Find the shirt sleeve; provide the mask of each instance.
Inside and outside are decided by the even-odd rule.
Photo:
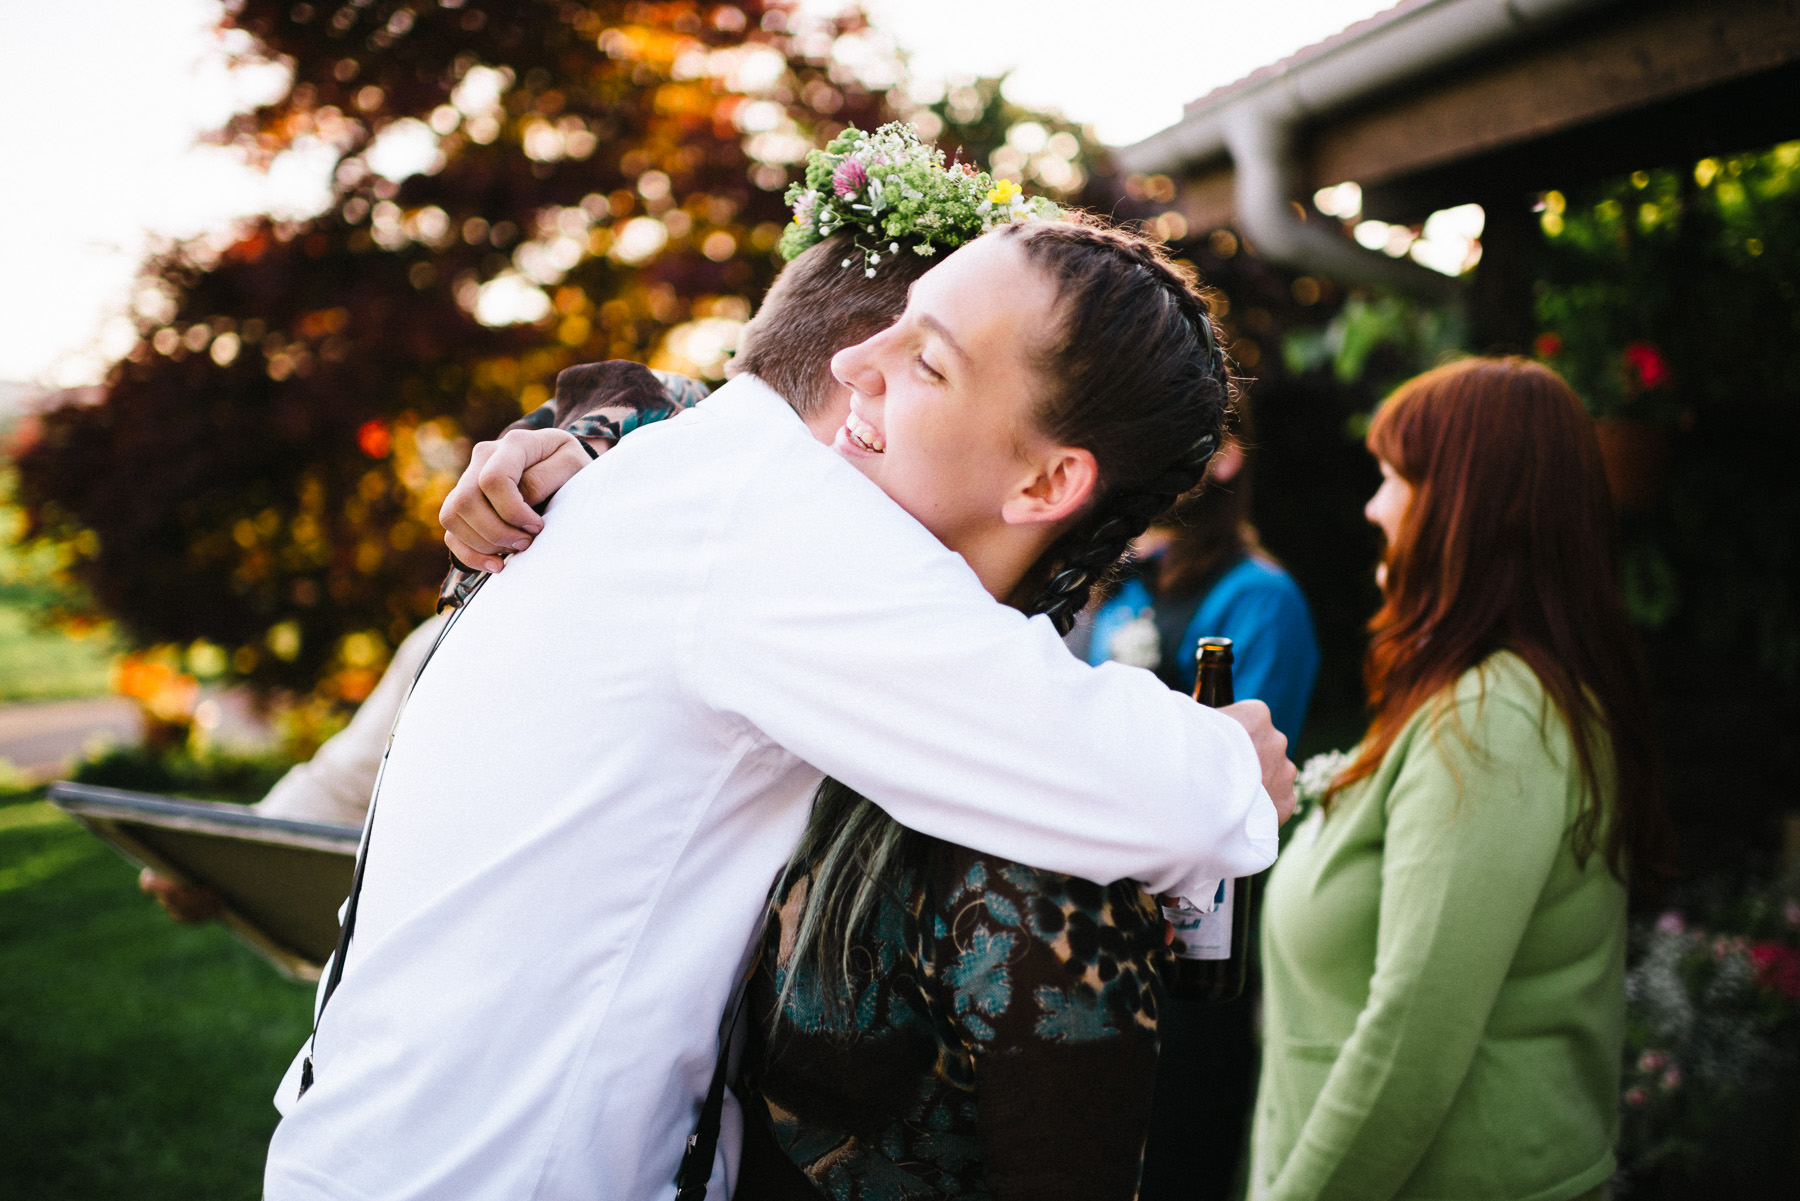
[[[381,679],[342,730],[322,744],[312,758],[291,768],[253,809],[263,816],[361,827],[366,817],[373,788],[395,719],[424,658],[435,641],[445,618],[435,617],[421,624],[397,648]]]
[[[1491,692],[1484,700],[1464,699],[1453,714],[1415,732],[1388,800],[1375,966],[1367,1002],[1266,1198],[1287,1201],[1325,1197],[1378,1201],[1395,1195],[1427,1150],[1466,1076],[1502,985],[1563,843],[1568,817],[1568,768],[1548,751],[1539,714]]]
[[[1172,692],[1146,671],[1114,664],[1090,667],[1069,654],[1046,617],[1028,618],[992,600],[968,566],[834,454],[813,444],[830,461],[752,473],[749,485],[714,497],[719,517],[680,629],[687,648],[678,657],[701,699],[869,798],[911,829],[992,855],[1104,883],[1134,877],[1156,892],[1206,896],[1221,877],[1254,874],[1274,860],[1278,825],[1249,736],[1236,722]]]
[[[995,1201],[1128,1201],[1135,1196],[1154,1086],[1157,1049],[1154,961],[1162,952],[1160,916],[1138,890],[1127,883],[1108,887],[951,851],[935,890],[938,902],[927,916],[935,949],[926,966],[935,976],[935,1000],[973,1060],[979,1135],[987,1186]]]

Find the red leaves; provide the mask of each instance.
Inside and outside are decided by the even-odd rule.
[[[372,420],[363,424],[358,430],[357,439],[358,445],[364,455],[372,459],[385,459],[392,451],[392,436],[386,424],[378,420]]]

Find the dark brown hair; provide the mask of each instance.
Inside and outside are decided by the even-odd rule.
[[[1053,386],[1039,406],[1037,425],[1049,438],[1093,452],[1099,477],[1094,507],[1049,549],[1042,564],[1044,582],[1029,609],[1047,615],[1066,634],[1096,583],[1115,567],[1133,539],[1199,481],[1222,438],[1234,391],[1226,354],[1213,325],[1208,304],[1191,269],[1172,262],[1159,242],[1085,218],[1055,223],[1025,223],[1008,227],[1001,235],[1019,238],[1029,259],[1055,283],[1060,299],[1062,326],[1044,354],[1042,377]]]
[[[1549,369],[1524,358],[1464,359],[1402,384],[1378,413],[1367,436],[1367,447],[1414,488],[1396,537],[1385,553],[1384,604],[1371,620],[1365,676],[1374,717],[1362,750],[1333,790],[1373,773],[1410,717],[1497,650],[1512,650],[1532,669],[1571,733],[1585,797],[1572,839],[1579,860],[1599,850],[1621,878],[1630,867],[1659,868],[1664,828],[1644,663],[1618,588],[1615,523],[1592,422],[1567,384]]]
[[[789,401],[803,418],[819,410],[835,386],[829,362],[838,350],[861,342],[892,325],[904,310],[910,285],[942,258],[920,256],[907,250],[885,257],[873,278],[866,277],[862,253],[840,232],[807,250],[785,266],[766,294],[736,356],[736,369],[754,374]]]
[[[1253,437],[1248,408],[1240,396],[1226,445],[1236,444],[1240,452],[1240,466],[1229,481],[1215,478],[1220,458],[1214,457],[1201,484],[1180,498],[1156,524],[1171,529],[1173,536],[1148,584],[1157,599],[1188,597],[1243,555],[1263,550],[1249,518],[1253,479],[1248,444]]]
[[[641,413],[670,412],[672,404],[662,384],[648,368],[627,359],[574,365],[559,372],[553,398],[507,425],[504,430],[558,428],[567,430],[577,422],[603,408],[619,406],[633,408]]]

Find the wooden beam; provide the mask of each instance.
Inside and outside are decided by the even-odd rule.
[[[1656,102],[1538,138],[1364,187],[1362,195],[1364,216],[1409,225],[1439,209],[1473,201],[1492,212],[1510,205],[1529,206],[1536,193],[1553,188],[1567,191],[1639,169],[1666,168],[1689,170],[1700,158],[1752,151],[1800,138],[1800,61]]]
[[[1686,0],[1642,9],[1629,4],[1603,11],[1588,22],[1485,64],[1430,82],[1361,112],[1321,123],[1311,133],[1308,174],[1314,188],[1354,179],[1366,186],[1534,139],[1726,81],[1800,61],[1800,0]]]

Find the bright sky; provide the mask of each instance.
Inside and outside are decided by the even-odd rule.
[[[239,165],[229,151],[196,145],[198,137],[256,98],[269,81],[227,72],[214,25],[218,0],[0,0],[0,361],[0,378],[72,387],[96,381],[108,360],[130,344],[123,320],[132,280],[152,235],[187,236],[225,227],[238,216],[262,210],[311,212],[322,204],[322,173],[317,164],[287,162],[265,177]],[[1183,103],[1389,6],[1389,0],[1116,0],[1103,8],[1082,0],[869,0],[866,7],[911,55],[915,74],[935,77],[1015,71],[1007,93],[1019,103],[1060,110],[1114,144],[1132,142],[1178,120]],[[842,0],[802,0],[812,10],[835,10]]]

